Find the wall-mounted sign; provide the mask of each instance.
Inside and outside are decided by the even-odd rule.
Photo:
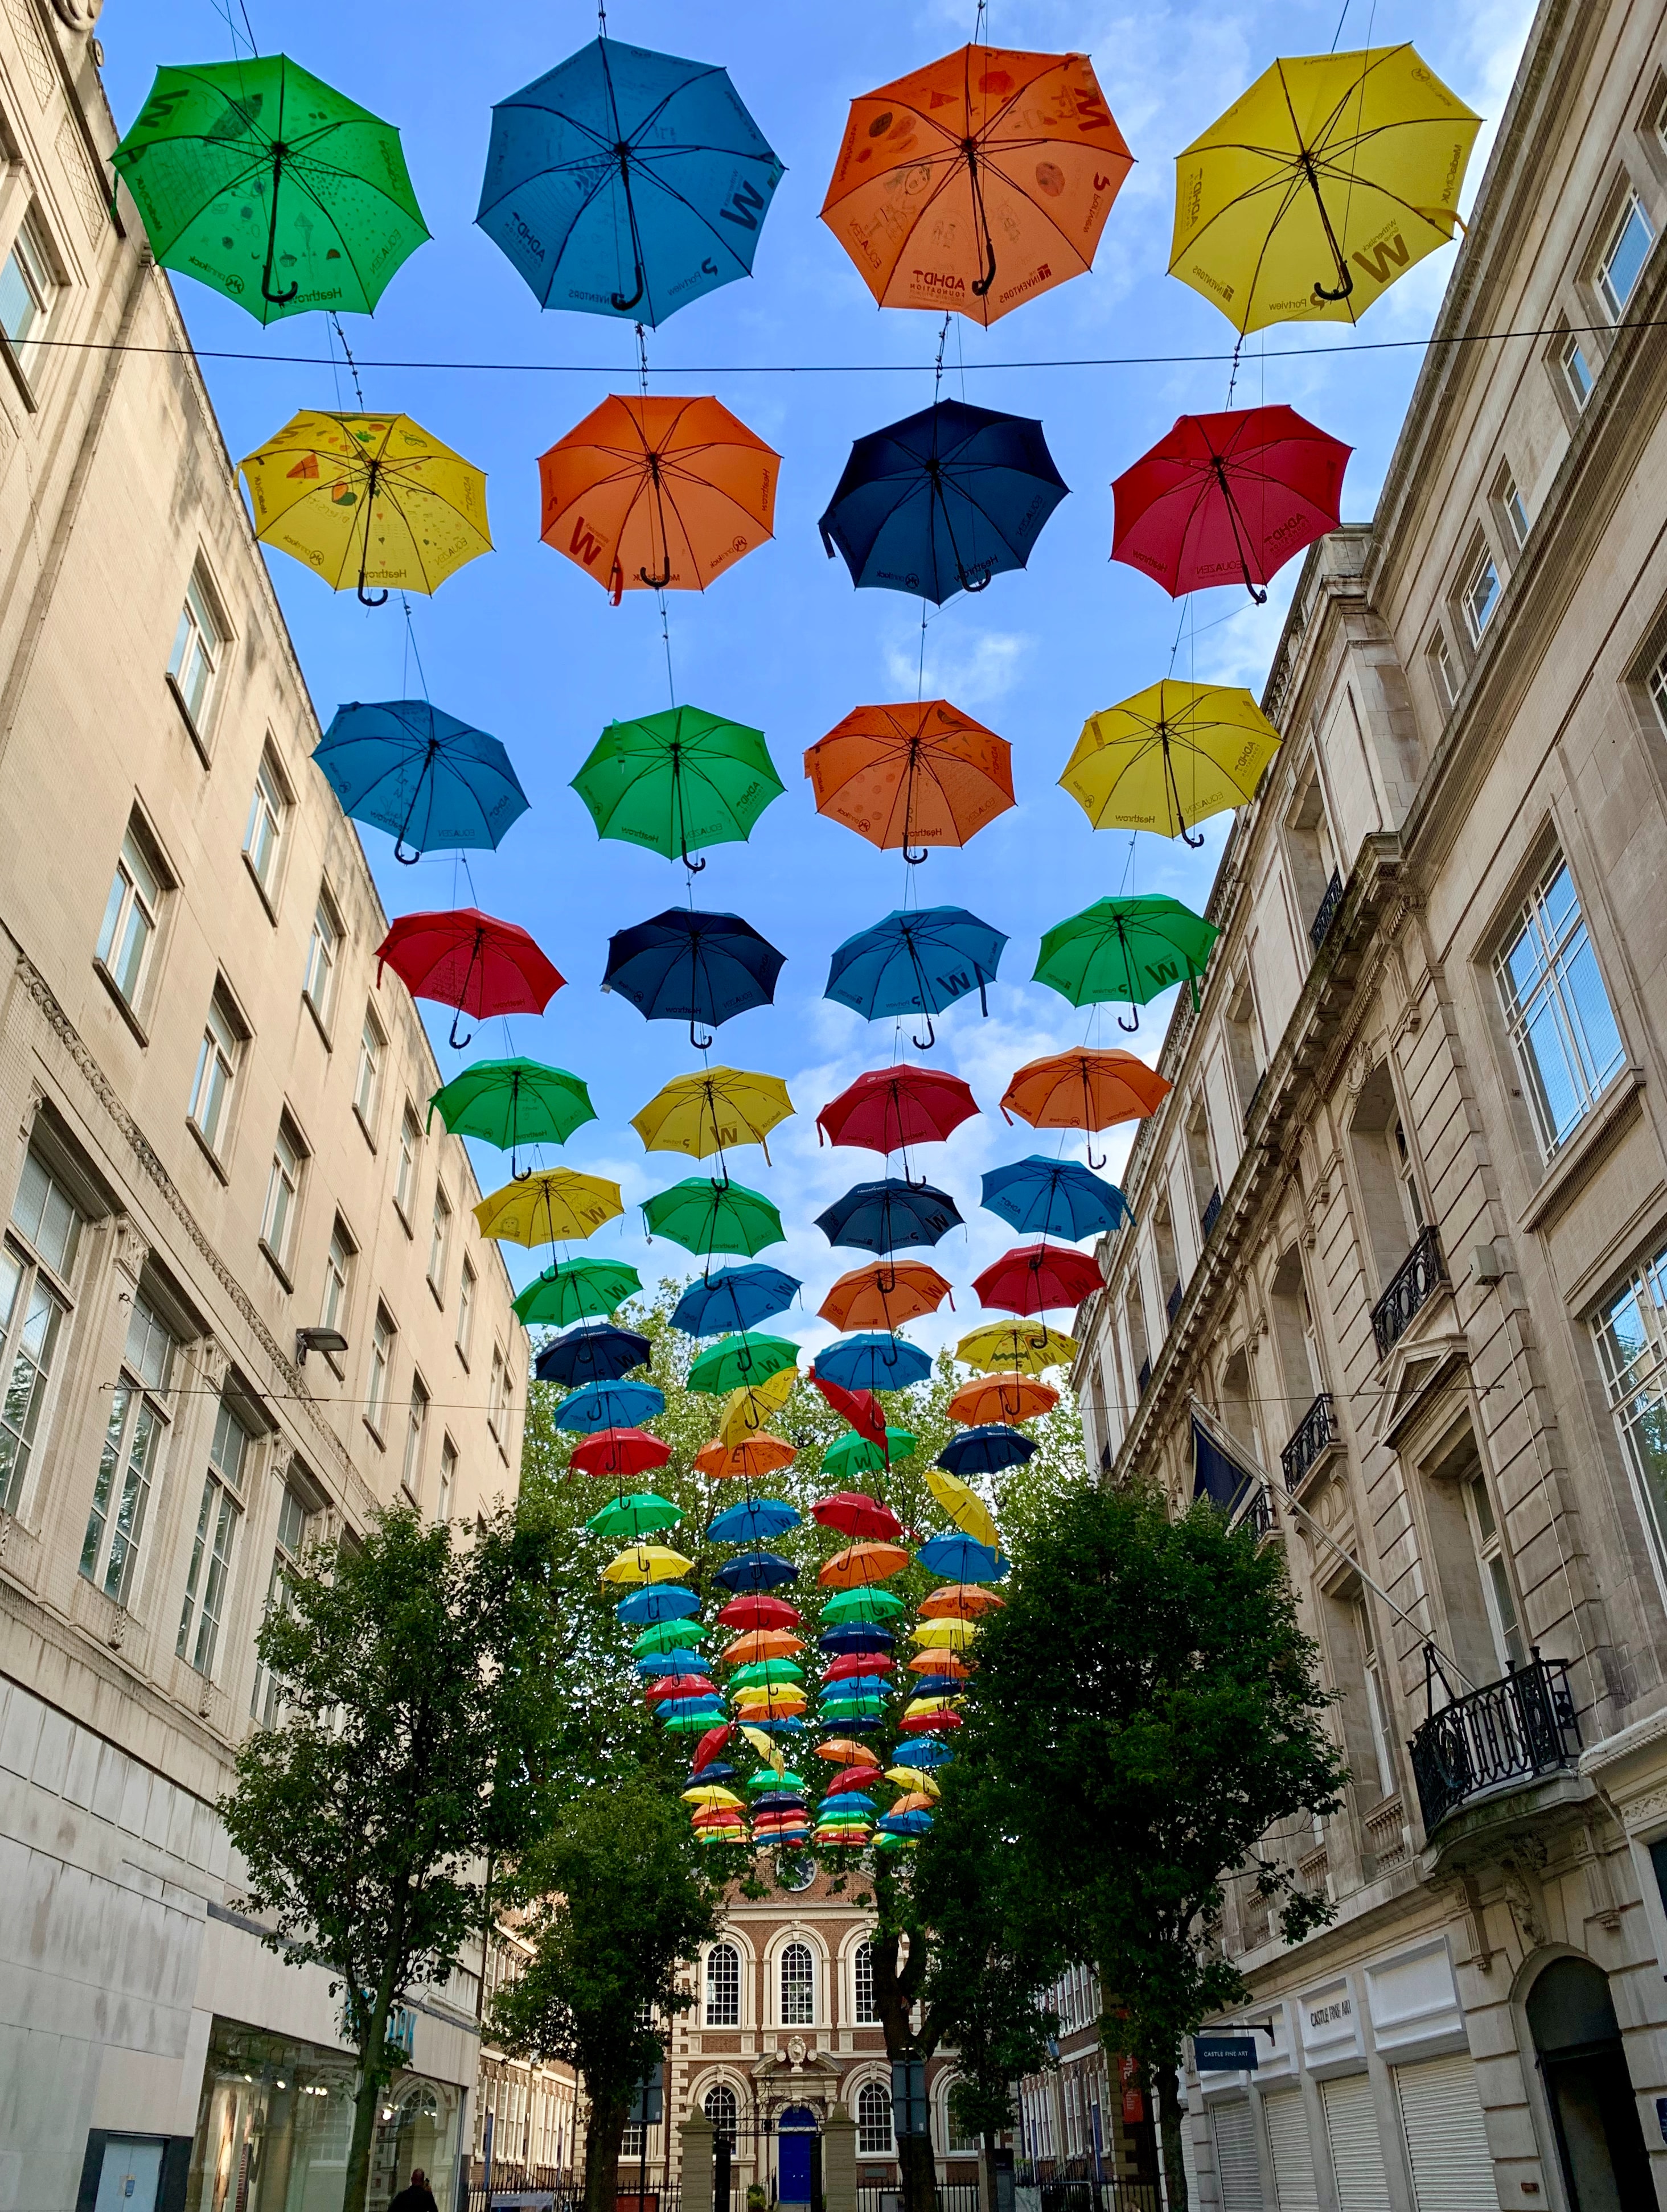
[[[1257,2065],[1256,2045],[1254,2035],[1201,2034],[1194,2038],[1194,2063],[1198,2072],[1255,2069]]]

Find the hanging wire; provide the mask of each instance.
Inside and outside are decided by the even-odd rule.
[[[358,370],[344,331],[339,315],[332,312],[328,319],[350,372],[358,406],[361,410],[364,409],[365,402]]]
[[[1351,0],[1344,0],[1344,3],[1341,11],[1329,47],[1329,52],[1335,52],[1344,22],[1348,13]]]

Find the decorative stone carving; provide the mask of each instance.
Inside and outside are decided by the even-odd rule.
[[[71,30],[79,33],[89,32],[100,16],[103,0],[52,0],[54,9],[60,20]]]
[[[1536,1948],[1548,1942],[1542,1896],[1538,1878],[1538,1864],[1543,1863],[1543,1846],[1536,1851],[1531,1838],[1524,1838],[1507,1854],[1501,1853],[1500,1863],[1504,1892],[1527,1948]]]
[[[804,2066],[807,2054],[807,2045],[801,2036],[794,2036],[789,2039],[787,2046],[787,2056],[791,2067],[800,2069]]]
[[[113,1258],[115,1265],[136,1288],[149,1251],[149,1244],[128,1213],[120,1213],[115,1217]]]
[[[1585,1825],[1585,1850],[1582,1854],[1585,1865],[1588,1893],[1592,1916],[1610,1933],[1619,1932],[1621,1918],[1621,1905],[1615,1891],[1600,1824],[1590,1820]]]

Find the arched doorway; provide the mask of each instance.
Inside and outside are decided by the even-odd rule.
[[[808,2106],[794,2105],[784,2108],[777,2120],[777,2200],[784,2206],[809,2207],[820,2192],[817,2187],[819,2142],[818,2122],[816,2114]]]
[[[1527,1997],[1526,2009],[1550,2106],[1571,2212],[1656,2212],[1657,2200],[1618,2025],[1605,1975],[1588,1960],[1567,1957],[1554,1960],[1538,1976]]]

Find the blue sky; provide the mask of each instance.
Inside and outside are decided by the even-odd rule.
[[[433,239],[397,275],[374,319],[347,319],[370,407],[403,410],[486,469],[496,550],[411,609],[432,699],[505,740],[532,805],[497,852],[470,860],[478,903],[531,929],[569,981],[542,1019],[513,1024],[513,1048],[582,1074],[599,1112],[562,1157],[621,1182],[629,1212],[593,1243],[654,1275],[683,1273],[687,1255],[644,1239],[635,1203],[691,1170],[678,1155],[645,1155],[628,1119],[664,1081],[694,1065],[685,1030],[599,992],[609,933],[684,900],[683,869],[597,836],[569,781],[606,722],[666,703],[657,606],[642,592],[616,609],[578,568],[538,543],[537,456],[634,373],[630,327],[593,317],[545,313],[473,220],[493,104],[595,35],[591,8],[462,9],[435,0],[246,0],[260,50],[285,52],[398,125]],[[788,0],[615,0],[608,27],[616,38],[723,64],[788,169],[764,228],[753,277],[694,302],[649,339],[657,391],[712,392],[782,453],[776,538],[703,594],[670,599],[678,696],[764,729],[786,788],[745,843],[713,849],[697,902],[741,913],[788,955],[774,1005],[727,1024],[711,1057],[786,1077],[800,1115],[733,1169],[781,1206],[789,1241],[764,1255],[805,1278],[804,1311],[785,1323],[812,1343],[830,1334],[813,1312],[829,1281],[863,1255],[830,1251],[811,1218],[848,1185],[880,1171],[873,1154],[817,1150],[815,1112],[858,1073],[893,1058],[892,1024],[869,1024],[821,997],[833,946],[902,902],[903,863],[815,815],[800,756],[855,704],[915,696],[921,608],[896,593],[853,591],[843,565],[825,560],[815,526],[855,437],[930,403],[938,318],[879,311],[818,214],[849,99],[964,42],[973,27],[970,0],[898,0],[856,13]],[[949,333],[945,393],[1039,417],[1070,490],[1024,572],[948,603],[926,630],[925,696],[944,694],[1012,740],[1018,805],[960,853],[936,853],[919,872],[921,902],[965,904],[1011,937],[986,1020],[969,999],[940,1018],[935,1060],[967,1078],[985,1114],[915,1160],[967,1215],[934,1256],[957,1285],[957,1313],[910,1331],[929,1345],[976,1318],[970,1278],[1013,1239],[977,1202],[980,1170],[1054,1143],[1002,1123],[995,1102],[1020,1062],[1080,1041],[1093,1025],[1029,977],[1041,931],[1110,890],[1165,890],[1202,908],[1226,822],[1213,823],[1204,851],[1095,832],[1055,782],[1085,718],[1166,672],[1178,612],[1155,585],[1109,559],[1112,478],[1184,412],[1224,404],[1232,330],[1201,297],[1165,274],[1175,155],[1277,55],[1326,49],[1342,0],[1127,8],[1103,0],[994,0],[988,33],[998,45],[1086,51],[1137,162],[1110,216],[1094,270],[982,330],[958,317]],[[1250,342],[1238,397],[1286,400],[1354,446],[1344,519],[1368,519],[1421,358],[1418,347],[1264,361]],[[1486,119],[1467,189],[1478,184],[1532,10],[1527,0],[1350,2],[1340,46],[1408,40]],[[398,599],[371,613],[275,553],[271,568],[322,720],[341,702],[417,691]],[[106,88],[119,125],[131,121],[158,64],[229,58],[233,35],[221,0],[120,0],[103,18]],[[352,406],[346,374],[319,366],[208,360],[205,372],[232,453],[247,453],[302,406]],[[1291,563],[1259,610],[1239,591],[1201,593],[1189,608],[1176,671],[1261,687],[1299,562]],[[181,277],[180,302],[198,346],[272,356],[327,352],[322,317],[260,327],[239,309]],[[1414,270],[1362,323],[1361,344],[1424,335],[1455,258],[1447,248]],[[450,860],[397,868],[388,839],[366,832],[371,860],[391,913],[470,902]],[[1225,357],[1124,368],[981,367],[1135,354]],[[505,1048],[502,1024],[484,1030],[472,1054],[449,1052],[445,1015],[429,1024],[443,1070]],[[1163,1000],[1144,1013],[1134,1048],[1155,1059],[1168,1011]],[[376,362],[525,363],[526,374],[374,366]],[[1267,334],[1269,349],[1346,337],[1332,328]],[[484,1151],[477,1168],[490,1189],[508,1165]],[[847,373],[761,374],[792,363]],[[1106,1009],[1099,1042],[1124,1043]],[[518,1277],[537,1262],[510,1247]]]

